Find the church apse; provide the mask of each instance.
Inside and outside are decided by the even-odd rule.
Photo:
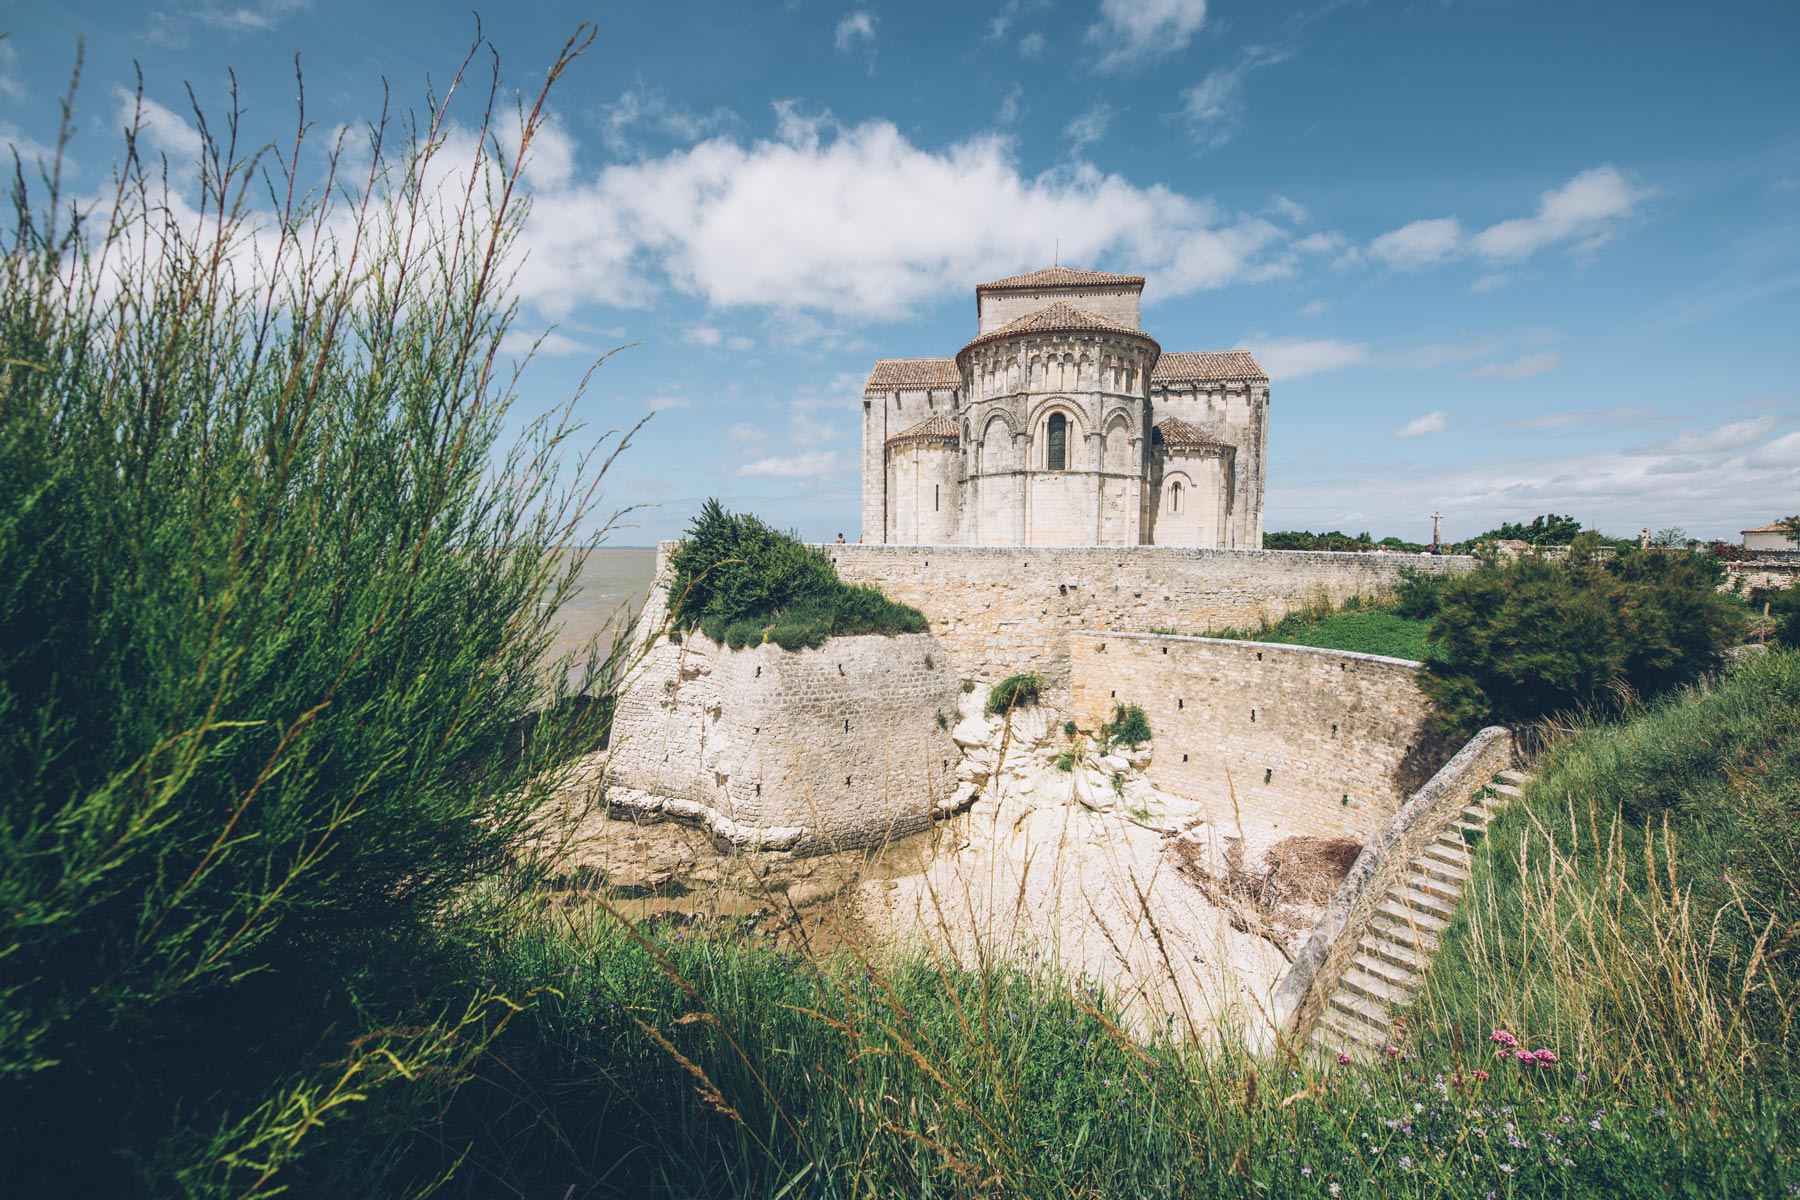
[[[978,334],[952,358],[879,360],[864,390],[863,540],[896,544],[1081,546],[1157,544],[1203,548],[1260,548],[1269,381],[1250,354],[1244,351],[1167,353],[1139,324],[1140,277],[1056,267],[977,286]]]

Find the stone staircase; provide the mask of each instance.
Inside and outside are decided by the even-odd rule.
[[[1380,1055],[1392,1041],[1392,1013],[1409,1005],[1467,883],[1471,856],[1469,832],[1484,833],[1497,807],[1519,796],[1527,777],[1519,771],[1501,771],[1406,869],[1384,895],[1356,947],[1354,955],[1314,1026],[1310,1040],[1325,1051],[1367,1058]]]

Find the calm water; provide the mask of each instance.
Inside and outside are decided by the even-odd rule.
[[[577,588],[560,613],[562,624],[552,656],[578,647],[640,608],[653,580],[656,552],[653,548],[635,549],[600,548],[589,553],[577,582]]]

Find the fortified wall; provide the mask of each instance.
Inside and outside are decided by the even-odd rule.
[[[1082,728],[1095,729],[1122,703],[1142,706],[1153,732],[1155,753],[1146,777],[1160,789],[1209,803],[1216,812],[1232,812],[1300,834],[1367,839],[1393,815],[1409,792],[1433,772],[1449,749],[1437,746],[1427,729],[1428,702],[1418,686],[1416,662],[1326,649],[1192,637],[1080,632],[1070,635],[1073,715]]]
[[[1336,552],[1213,550],[1153,546],[1056,548],[869,545],[824,546],[846,582],[876,584],[891,598],[922,610],[963,676],[991,683],[1025,670],[1040,673],[1059,701],[1068,698],[1071,635],[1079,630],[1149,633],[1160,630],[1198,633],[1210,628],[1255,626],[1264,616],[1274,620],[1322,595],[1334,602],[1391,591],[1405,568],[1428,573],[1461,572],[1474,567],[1470,557]]]

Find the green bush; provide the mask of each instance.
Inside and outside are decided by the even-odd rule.
[[[471,210],[417,198],[451,166],[441,145],[373,146],[371,185],[355,199],[333,186],[283,212],[253,211],[265,180],[206,137],[205,178],[189,189],[130,153],[119,165],[121,206],[92,225],[68,225],[69,196],[31,196],[35,172],[21,172],[0,255],[0,857],[0,1160],[17,1195],[378,1193],[387,1148],[461,1079],[505,1008],[477,978],[449,984],[423,1008],[411,989],[438,984],[431,959],[541,877],[530,848],[549,833],[547,769],[598,743],[609,704],[578,704],[544,662],[576,574],[590,478],[556,479],[569,429],[554,416],[531,424],[510,453],[499,440],[512,415],[505,257],[523,214],[497,192]],[[458,169],[499,181],[515,168],[494,145]],[[205,219],[183,218],[168,188],[214,199]]]
[[[1400,617],[1416,620],[1429,620],[1435,616],[1441,607],[1446,575],[1421,571],[1407,566],[1401,570],[1391,609]]]
[[[1100,732],[1102,742],[1111,745],[1136,746],[1151,740],[1152,734],[1146,715],[1140,706],[1120,704],[1116,707],[1112,721],[1103,725]]]
[[[815,648],[834,636],[925,632],[928,623],[918,610],[889,600],[876,587],[844,584],[822,550],[804,545],[792,534],[776,531],[751,514],[729,514],[715,498],[707,500],[672,557],[671,612],[675,632],[697,629],[713,641],[735,650],[769,640],[788,650]]]
[[[1775,624],[1775,636],[1778,643],[1789,648],[1800,648],[1800,585],[1792,586],[1777,594],[1769,603],[1769,613]]]
[[[1042,678],[1033,672],[1008,677],[995,685],[986,701],[985,712],[989,715],[996,715],[1018,707],[1037,704],[1042,687]]]
[[[1743,622],[1728,599],[1717,592],[1703,555],[1626,550],[1604,563],[1578,551],[1559,561],[1530,555],[1506,563],[1490,560],[1444,583],[1440,610],[1429,631],[1432,648],[1424,685],[1446,732],[1467,733],[1489,723],[1525,724],[1559,712],[1616,710],[1631,698],[1647,698],[1696,681],[1717,667]]]

